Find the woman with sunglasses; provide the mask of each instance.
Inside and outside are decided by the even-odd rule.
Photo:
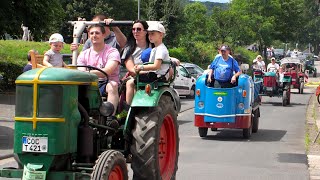
[[[133,25],[132,28],[132,33],[129,35],[127,43],[122,53],[121,58],[123,61],[131,77],[136,75],[135,68],[134,70],[134,65],[142,64],[144,62],[141,58],[141,56],[142,52],[152,46],[149,40],[148,35],[147,28],[148,30],[148,25],[146,21],[142,20],[136,20]],[[135,89],[134,79],[130,78],[126,83],[126,101],[128,105],[130,105],[132,101]]]

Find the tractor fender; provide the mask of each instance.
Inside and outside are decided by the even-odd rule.
[[[175,110],[178,114],[179,113],[181,109],[181,105],[180,98],[176,90],[172,88],[168,87],[162,87],[157,90],[152,90],[152,91],[149,96],[144,90],[138,90],[135,94],[128,113],[125,124],[123,133],[125,137],[129,137],[131,134],[131,130],[133,126],[130,120],[134,116],[136,108],[137,109],[141,109],[151,107],[157,107],[161,97],[164,95],[170,96],[174,102],[175,106]]]
[[[150,94],[148,94],[143,90],[138,90],[135,94],[132,102],[131,107],[153,107],[158,106],[158,104],[162,95],[166,95],[171,97],[174,102],[176,111],[179,112],[181,108],[181,104],[179,96],[175,89],[168,87],[162,87],[157,90],[152,90]]]

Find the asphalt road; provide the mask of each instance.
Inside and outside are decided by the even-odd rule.
[[[310,94],[307,93],[302,95],[298,94],[292,94],[292,105],[287,107],[282,107],[281,102],[281,98],[274,98],[264,97],[261,109],[260,125],[258,133],[252,135],[251,140],[246,140],[242,138],[242,130],[237,130],[223,129],[216,132],[209,131],[207,138],[200,138],[197,129],[193,124],[193,110],[185,112],[179,115],[180,152],[179,163],[179,169],[177,175],[177,179],[194,179],[201,180],[212,179],[227,180],[231,179],[244,180],[252,179],[257,180],[271,179],[292,180],[298,180],[309,179],[309,175],[307,167],[307,157],[305,153],[304,142],[305,115],[306,107]]]
[[[263,97],[263,103],[260,108],[261,112],[259,131],[248,140],[243,139],[241,130],[220,129],[216,132],[208,131],[208,138],[199,138],[197,129],[193,124],[194,116],[193,111],[194,101],[182,98],[182,108],[183,112],[179,114],[178,119],[179,125],[180,145],[179,168],[177,174],[177,180],[205,180],[209,179],[228,180],[247,180],[251,179],[258,180],[270,179],[293,180],[300,180],[309,179],[309,174],[307,164],[307,157],[305,153],[304,140],[306,109],[310,96],[311,90],[306,87],[305,94],[292,93],[291,106],[282,107],[281,102],[281,98],[275,98]],[[0,160],[0,168],[11,166],[16,166],[12,158]],[[129,172],[131,178],[132,172]]]

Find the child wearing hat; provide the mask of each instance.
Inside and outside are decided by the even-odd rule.
[[[43,65],[44,65],[48,67],[66,67],[67,65],[63,62],[63,58],[61,53],[60,53],[63,47],[64,41],[63,37],[61,34],[55,33],[51,35],[49,39],[49,43],[51,48],[44,54]]]
[[[140,72],[139,80],[142,82],[151,82],[156,80],[160,78],[163,78],[168,79],[169,75],[170,61],[169,52],[165,45],[163,43],[163,39],[165,35],[165,30],[164,26],[160,23],[156,22],[158,23],[153,23],[149,25],[148,32],[150,42],[154,44],[155,46],[151,51],[150,55],[149,62],[152,62],[152,64],[144,65],[135,65],[134,68],[136,72]]]

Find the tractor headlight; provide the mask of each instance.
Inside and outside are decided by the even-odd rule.
[[[243,103],[239,103],[238,106],[239,109],[243,110],[244,108],[244,104]]]
[[[107,117],[112,115],[114,111],[114,107],[112,103],[108,102],[103,102],[100,107],[99,109],[100,113],[104,116],[108,116]]]
[[[201,109],[204,107],[204,102],[203,101],[199,101],[198,104],[198,108]]]

